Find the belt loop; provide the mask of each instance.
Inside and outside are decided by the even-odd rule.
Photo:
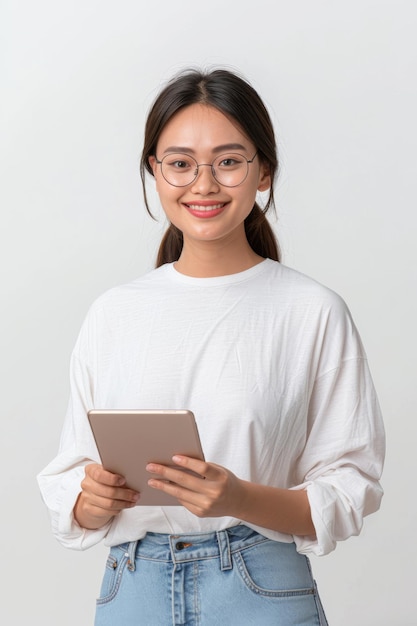
[[[138,540],[136,541],[129,542],[127,553],[128,559],[127,567],[131,572],[135,571],[135,565],[136,551],[137,545],[139,542]]]
[[[217,538],[219,547],[220,560],[221,570],[228,570],[232,569],[232,565],[230,549],[229,537],[226,529],[222,531],[216,531]]]

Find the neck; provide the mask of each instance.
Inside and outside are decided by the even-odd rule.
[[[203,278],[228,275],[238,273],[247,270],[263,261],[263,258],[255,253],[246,240],[244,245],[232,246],[228,243],[216,242],[198,242],[198,245],[194,242],[184,241],[184,246],[180,257],[175,264],[176,270],[188,276]]]

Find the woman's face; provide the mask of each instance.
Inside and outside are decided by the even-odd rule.
[[[228,117],[213,107],[201,104],[193,104],[179,111],[167,124],[161,134],[157,145],[156,156],[148,158],[155,177],[157,190],[164,210],[169,221],[182,231],[184,238],[184,247],[189,242],[227,241],[231,239],[239,238],[246,243],[244,221],[253,208],[257,191],[264,191],[270,187],[270,178],[268,168],[261,163],[257,155],[249,165],[247,177],[241,184],[235,187],[228,187],[221,184],[213,177],[211,167],[204,166],[199,168],[198,175],[194,182],[181,187],[176,187],[168,183],[162,175],[160,161],[167,155],[180,153],[194,157],[198,164],[210,164],[220,155],[234,153],[239,154],[251,161],[256,152],[256,147],[241,130],[238,125],[233,124]],[[180,161],[179,168],[184,165]]]

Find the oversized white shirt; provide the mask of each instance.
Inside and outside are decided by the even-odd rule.
[[[225,466],[242,479],[275,487],[307,490],[316,537],[292,536],[245,523],[273,540],[295,542],[299,552],[323,555],[334,549],[336,543],[360,532],[364,516],[378,510],[383,492],[379,483],[385,450],[384,431],[380,411],[363,346],[345,303],[337,294],[304,275],[269,259],[239,274],[199,279],[178,273],[173,264],[167,264],[130,283],[109,290],[92,304],[81,330],[71,358],[71,393],[58,456],[37,476],[42,495],[51,515],[53,533],[67,548],[84,549],[104,539],[106,546],[139,539],[147,532],[176,533],[216,531],[241,523],[233,517],[198,518],[183,507],[136,507],[125,510],[100,530],[81,529],[72,517],[86,463],[100,461],[86,415],[90,408],[131,409],[191,409],[195,415],[206,460]]]

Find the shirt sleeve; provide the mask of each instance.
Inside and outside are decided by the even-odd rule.
[[[379,482],[383,466],[385,450],[385,436],[380,407],[362,344],[348,311],[342,302],[327,320],[319,357],[317,372],[312,388],[308,410],[308,432],[305,446],[297,465],[298,478],[301,482],[295,489],[306,489],[310,503],[312,519],[316,533],[315,538],[298,536],[293,538],[300,553],[312,553],[319,556],[327,554],[335,548],[337,542],[359,534],[365,516],[377,511],[380,506],[383,491]]]
[[[106,535],[112,522],[97,530],[89,530],[80,527],[74,519],[73,509],[81,489],[81,482],[84,476],[84,467],[91,462],[100,463],[100,459],[87,418],[87,411],[94,406],[94,381],[87,364],[79,355],[81,342],[86,340],[87,330],[84,326],[71,358],[70,372],[71,394],[62,432],[58,455],[38,474],[37,478],[42,497],[50,517],[53,534],[60,543],[66,547],[78,550],[84,550],[101,541]]]

